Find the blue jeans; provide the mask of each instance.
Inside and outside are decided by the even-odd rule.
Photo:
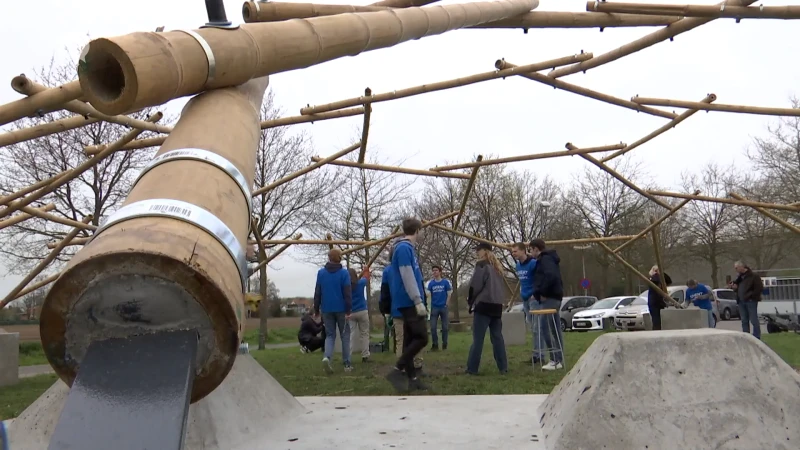
[[[346,366],[351,364],[350,353],[350,328],[344,312],[322,314],[326,335],[325,343],[324,358],[332,359],[336,338],[336,333],[337,327],[342,341],[342,349],[343,361]]]
[[[761,339],[761,335],[760,324],[758,320],[758,314],[757,310],[758,302],[739,302],[739,307],[743,332],[750,333],[750,326],[752,323],[753,331],[752,335],[758,339]]]
[[[522,302],[523,306],[523,310],[525,318],[526,324],[530,325],[531,314],[530,316],[531,304],[531,300],[530,298],[526,300],[524,299]],[[535,300],[532,301],[535,302]]]
[[[448,310],[446,306],[444,307],[432,307],[431,311],[430,324],[432,340],[432,347],[438,347],[438,336],[437,331],[439,318],[441,318],[442,330],[441,329],[443,347],[447,347],[448,341],[449,319]]]
[[[543,315],[539,316],[539,327],[546,348],[550,348],[550,361],[558,363],[563,363],[563,333],[561,329],[558,313],[556,313],[555,328],[553,323],[553,317],[549,315]],[[554,309],[559,312],[561,308],[561,300],[542,298],[540,302],[540,309]]]
[[[502,333],[502,319],[499,317],[493,317],[475,312],[473,324],[473,342],[470,348],[467,363],[467,371],[473,374],[477,374],[480,366],[486,331],[489,329],[494,358],[498,368],[501,373],[507,372],[508,368],[508,363],[505,345]]]
[[[716,322],[714,318],[713,311],[712,309],[709,309],[705,311],[707,312],[708,326],[710,328],[715,328]]]

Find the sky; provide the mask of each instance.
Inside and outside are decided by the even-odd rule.
[[[552,88],[523,78],[513,77],[373,105],[369,149],[390,160],[403,157],[408,167],[427,168],[450,162],[466,162],[477,154],[503,157],[564,149],[566,141],[582,147],[633,142],[663,125],[667,120],[639,113]],[[793,21],[720,19],[594,70],[561,78],[568,82],[627,99],[635,95],[696,101],[713,92],[718,96],[717,103],[789,107],[789,96],[798,94],[800,74],[798,23]],[[520,30],[460,30],[272,76],[270,85],[286,115],[298,115],[300,107],[360,96],[366,86],[379,93],[493,70],[499,57],[520,66],[586,51],[598,55],[657,30],[657,27],[618,29],[534,29],[525,34]],[[0,104],[20,98],[9,86],[12,78],[73,54],[92,38],[152,30],[161,25],[167,30],[196,28],[207,22],[204,3],[198,0],[140,0],[133,2],[91,0],[71,1],[39,0],[35,15],[29,2],[0,1],[0,16],[8,19],[0,30],[4,44],[0,80]],[[717,112],[699,113],[632,153],[658,184],[675,190],[682,170],[698,170],[707,162],[738,163],[748,171],[743,153],[755,136],[763,136],[774,117]],[[269,275],[284,296],[312,296],[316,267],[302,262],[291,250],[271,264]],[[306,130],[312,137],[317,155],[326,156],[348,146],[362,120],[361,116],[293,126],[292,132]],[[530,170],[566,183],[589,163],[580,158],[570,157],[515,164],[516,169]],[[585,11],[586,0],[541,0],[538,10]],[[228,19],[241,24],[241,1],[225,0]],[[6,275],[0,266],[0,295],[8,291],[22,278]],[[187,99],[169,102],[165,108],[176,115]],[[787,0],[766,2],[767,7],[792,4]],[[686,0],[660,0],[656,3],[685,4]],[[704,0],[697,0],[693,4],[712,4]],[[344,3],[336,0],[316,3]]]

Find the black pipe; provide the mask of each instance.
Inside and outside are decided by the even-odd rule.
[[[206,0],[205,3],[209,21],[205,26],[230,26],[231,22],[227,18],[224,5],[223,0]]]

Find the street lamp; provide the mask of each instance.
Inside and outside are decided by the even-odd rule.
[[[542,209],[542,219],[541,234],[541,238],[544,239],[545,237],[545,233],[547,221],[547,214],[548,210],[551,205],[552,204],[548,201],[541,201],[540,200],[539,205]]]
[[[589,245],[579,246],[573,246],[573,249],[581,251],[582,269],[582,278],[586,280],[585,259],[583,250],[591,249],[592,245],[590,243]],[[588,295],[588,289],[584,288],[584,296]]]

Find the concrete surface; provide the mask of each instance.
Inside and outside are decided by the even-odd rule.
[[[47,374],[54,373],[54,371],[50,365],[46,364],[44,365],[20,366],[18,370],[19,378],[27,378],[35,376]]]
[[[662,325],[662,330],[676,330],[695,329],[708,328],[708,311],[699,308],[677,309],[663,309],[661,313]]]
[[[752,450],[757,449],[786,450],[800,448],[800,375],[762,342],[745,333],[704,328],[693,330],[649,331],[634,333],[610,333],[599,337],[539,408],[538,415],[549,450],[593,450],[602,447],[618,450],[665,449],[697,449]]]
[[[19,365],[19,333],[8,333],[3,330],[0,333],[0,386],[8,386],[16,384],[19,380],[19,375],[18,371]]]
[[[525,345],[526,341],[527,325],[525,321],[524,313],[520,311],[521,312],[503,312],[502,319],[502,330],[505,346],[518,345]]]

